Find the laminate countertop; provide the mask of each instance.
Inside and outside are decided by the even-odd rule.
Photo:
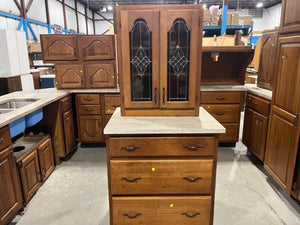
[[[120,112],[120,108],[118,107],[109,121],[104,130],[104,134],[115,135],[131,135],[170,134],[218,134],[225,133],[225,128],[204,109],[205,108],[200,107],[200,112],[198,117],[158,117],[143,117],[121,116]]]
[[[261,97],[265,98],[269,100],[272,100],[272,91],[265,89],[257,87],[248,87],[247,90],[247,92],[252,93]]]

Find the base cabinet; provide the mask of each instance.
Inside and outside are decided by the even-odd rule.
[[[22,201],[22,195],[20,182],[14,157],[13,156],[13,149],[11,146],[3,150],[0,150],[0,225],[4,225],[8,223],[17,213],[23,206]]]
[[[65,148],[66,154],[69,154],[74,146],[75,146],[75,137],[74,124],[73,111],[74,110],[70,109],[64,113],[63,116],[64,130],[65,144],[66,150]]]
[[[53,171],[55,167],[54,165],[53,152],[52,148],[51,139],[49,138],[46,140],[38,147],[39,163],[41,171],[41,176],[43,181],[45,181],[50,175]]]
[[[98,115],[93,116],[87,115],[80,115],[79,118],[80,131],[79,135],[81,143],[82,142],[100,142],[104,139],[103,135],[101,119],[102,118]]]

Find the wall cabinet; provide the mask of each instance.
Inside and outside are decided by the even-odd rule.
[[[300,17],[299,13],[300,7],[298,2],[294,0],[284,0],[282,1],[281,20],[280,29],[280,33],[291,33],[300,32]]]
[[[265,88],[267,89],[272,90],[273,81],[274,73],[275,75],[276,56],[276,52],[278,37],[278,30],[268,30],[263,32],[261,43],[261,49],[259,65],[257,84],[258,87]]]
[[[122,115],[128,116],[136,115],[140,116],[145,115],[178,115],[195,116],[199,114],[199,99],[198,95],[200,86],[201,68],[201,63],[202,21],[201,23],[202,10],[200,6],[186,6],[116,6],[116,19],[118,38],[118,51],[120,54],[119,61],[120,87],[122,102]]]
[[[85,36],[71,35],[67,36],[63,35],[41,35],[42,47],[44,59],[44,62],[51,62],[55,64],[57,88],[60,89],[94,88],[117,88],[117,75],[115,65],[115,45],[114,41],[115,39],[114,35],[91,35]]]
[[[273,95],[272,110],[270,118],[270,123],[268,133],[265,161],[265,168],[290,196],[292,186],[295,167],[298,148],[299,136],[299,119],[298,119],[300,111],[300,69],[298,65],[300,57],[300,36],[283,37],[285,36],[279,38],[278,44],[277,67],[276,87]],[[292,4],[293,1],[285,1]]]

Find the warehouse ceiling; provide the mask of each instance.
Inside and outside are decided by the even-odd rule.
[[[82,3],[89,8],[94,11],[102,11],[103,7],[112,6],[116,4],[122,5],[123,4],[136,4],[134,5],[141,4],[194,4],[198,1],[202,4],[206,4],[207,6],[208,7],[212,5],[218,5],[222,6],[223,0],[77,0]],[[281,0],[229,0],[229,8],[232,9],[239,9],[237,8],[246,9],[256,9],[257,7],[257,3],[263,3],[263,8],[268,8],[277,4],[281,3]]]

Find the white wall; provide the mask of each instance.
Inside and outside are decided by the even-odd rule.
[[[256,31],[262,31],[268,29],[273,29],[280,26],[281,10],[281,4],[279,4],[267,9],[264,9],[263,12],[263,18],[253,18],[254,24],[253,30]],[[238,11],[229,9],[228,11],[231,13],[238,13],[243,16],[245,15],[249,15],[249,10],[247,9],[243,9]]]
[[[95,21],[95,28],[96,34],[102,34],[108,29],[109,29],[110,26],[114,26],[112,24],[106,21]],[[108,19],[113,19],[113,14],[112,12],[108,12],[106,13],[99,13],[103,16]],[[95,19],[104,19],[101,17],[97,14],[95,14]],[[108,34],[107,32],[106,34]]]

